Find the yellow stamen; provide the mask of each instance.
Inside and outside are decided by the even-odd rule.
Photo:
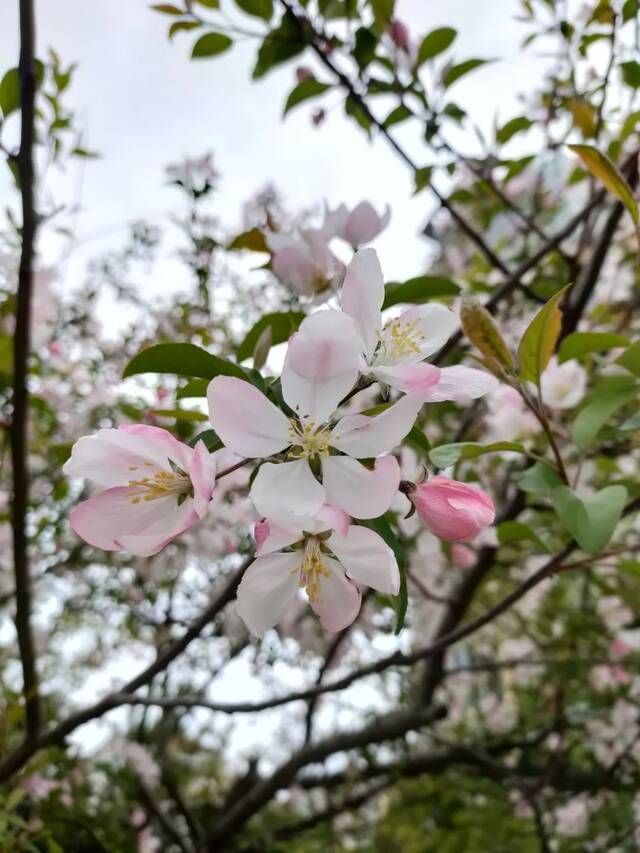
[[[387,323],[382,331],[379,355],[383,356],[385,361],[389,359],[402,359],[421,352],[421,344],[426,340],[425,336],[419,331],[418,320],[403,322],[398,318]]]
[[[128,481],[128,487],[134,490],[130,496],[130,502],[135,505],[141,501],[146,502],[173,495],[179,504],[193,489],[189,476],[179,470],[175,472],[159,469],[150,476],[145,476],[139,479],[132,479]],[[144,462],[145,467],[154,467],[154,463]]]
[[[331,576],[331,571],[324,562],[319,540],[315,537],[309,537],[306,542],[303,562],[297,571],[300,573],[299,586],[305,588],[309,599],[309,602],[316,605],[322,603],[321,588],[321,581],[323,577],[327,578]]]
[[[325,456],[329,454],[329,443],[330,429],[317,428],[315,422],[309,420],[302,422],[291,418],[289,432],[291,442],[294,448],[290,455],[295,458],[305,458],[310,459],[316,457]]]

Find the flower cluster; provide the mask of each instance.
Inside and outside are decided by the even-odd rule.
[[[94,547],[110,550],[122,549],[141,556],[152,555],[205,516],[216,491],[216,481],[232,469],[220,470],[219,455],[230,451],[243,460],[255,460],[257,467],[248,494],[260,520],[256,527],[256,559],[248,569],[238,590],[238,611],[250,630],[259,635],[279,622],[301,586],[325,629],[337,632],[352,622],[359,611],[362,585],[395,596],[401,583],[394,551],[366,523],[388,512],[401,486],[400,466],[393,453],[412,429],[424,404],[446,400],[467,401],[495,390],[497,381],[485,372],[460,366],[439,368],[425,361],[442,347],[458,326],[457,315],[441,304],[417,305],[383,322],[384,281],[377,256],[372,248],[357,251],[345,272],[337,307],[322,308],[306,317],[288,343],[280,378],[260,387],[247,379],[221,374],[210,382],[207,395],[210,421],[225,450],[210,453],[202,440],[190,448],[159,427],[138,424],[103,430],[76,443],[64,472],[91,480],[99,490],[73,510],[70,521],[75,532]],[[479,489],[438,476],[421,485],[402,485],[428,529],[443,540],[461,542],[471,540],[494,520],[493,501]],[[366,210],[350,214],[341,209],[332,214],[333,226],[356,246],[363,234],[375,231]],[[397,395],[394,401],[369,410],[353,412],[359,391],[377,383]]]

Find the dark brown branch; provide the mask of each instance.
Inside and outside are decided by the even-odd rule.
[[[54,727],[38,735],[36,739],[25,743],[8,756],[0,765],[0,783],[4,782],[25,765],[38,750],[62,743],[69,734],[87,722],[100,717],[112,709],[125,704],[134,704],[132,694],[141,687],[151,682],[154,677],[167,668],[226,606],[234,598],[243,573],[251,560],[247,560],[244,565],[232,575],[225,587],[212,603],[181,637],[172,643],[158,656],[154,662],[117,692],[108,695],[96,703],[74,713]]]
[[[260,781],[221,818],[208,837],[206,849],[211,853],[223,850],[251,817],[270,801],[277,791],[289,785],[303,767],[323,761],[331,755],[402,737],[410,731],[422,728],[442,717],[445,712],[443,708],[431,708],[399,713],[373,722],[358,730],[342,733],[302,748],[283,764],[269,777]]]
[[[36,71],[35,64],[35,22],[33,0],[20,0],[20,54],[18,71],[20,80],[21,128],[20,148],[17,160],[22,208],[22,240],[17,292],[15,330],[13,340],[14,375],[13,390],[13,409],[10,433],[13,481],[12,518],[16,608],[15,621],[23,675],[23,687],[26,715],[26,742],[33,742],[41,728],[41,712],[35,648],[31,624],[32,596],[28,549],[27,518],[29,500],[28,445],[28,417],[29,403],[28,380],[28,363],[31,345],[31,315],[35,245],[38,223],[35,208],[35,174],[34,163]]]

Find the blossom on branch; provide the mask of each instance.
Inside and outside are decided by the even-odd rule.
[[[253,634],[260,635],[281,621],[300,588],[304,588],[310,604],[326,631],[340,631],[353,622],[360,610],[361,596],[359,585],[368,586],[386,594],[397,595],[400,583],[399,569],[393,552],[379,535],[368,528],[350,524],[348,515],[336,507],[325,505],[313,516],[289,515],[275,519],[264,519],[256,525],[256,559],[248,568],[238,589],[237,608],[239,614]]]
[[[193,449],[179,441],[164,429],[147,425],[128,425],[113,429],[102,429],[95,435],[81,438],[74,445],[71,456],[63,470],[68,476],[87,478],[99,488],[98,492],[74,508],[70,515],[70,523],[77,535],[95,547],[110,551],[125,550],[140,556],[148,556],[158,553],[163,547],[205,515],[214,490],[216,465],[215,458],[201,441]]]

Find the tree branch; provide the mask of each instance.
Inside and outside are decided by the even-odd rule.
[[[13,343],[14,370],[12,423],[10,427],[13,483],[12,520],[16,608],[15,621],[23,675],[23,687],[26,715],[26,741],[31,742],[37,737],[41,724],[41,712],[35,648],[31,624],[32,596],[28,549],[27,518],[29,500],[28,445],[28,419],[29,403],[28,380],[28,362],[30,350],[33,267],[38,220],[35,210],[35,171],[34,166],[36,73],[35,64],[35,22],[33,0],[20,0],[20,54],[18,70],[20,83],[21,119],[20,147],[17,162],[19,172],[22,213],[22,237]]]

